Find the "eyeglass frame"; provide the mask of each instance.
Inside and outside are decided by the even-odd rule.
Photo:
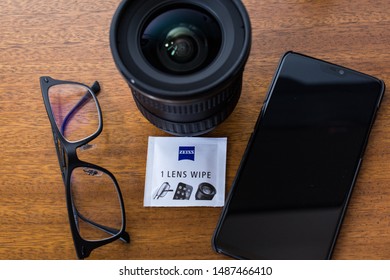
[[[86,145],[99,136],[103,129],[103,123],[102,112],[96,96],[100,90],[100,85],[96,80],[91,88],[81,83],[54,79],[48,76],[44,76],[40,78],[40,84],[45,107],[52,129],[54,143],[66,192],[66,202],[70,226],[77,257],[81,259],[87,258],[93,250],[119,239],[130,244],[130,236],[126,231],[126,219],[124,203],[122,194],[120,190],[119,185],[114,175],[109,171],[102,167],[79,159],[77,155],[77,149]],[[83,167],[97,170],[103,172],[109,176],[113,182],[118,195],[121,210],[122,222],[122,226],[120,230],[106,227],[89,220],[81,215],[77,210],[73,202],[71,190],[71,174],[75,168]],[[51,106],[49,98],[49,91],[50,87],[62,84],[68,84],[72,85],[83,86],[93,98],[98,112],[99,124],[98,129],[94,133],[87,137],[78,141],[70,141],[66,140],[57,125]],[[113,236],[100,240],[86,240],[80,236],[77,224],[77,217],[97,228]],[[80,104],[81,101],[72,109],[68,115],[72,113]],[[60,151],[61,147],[65,154]]]

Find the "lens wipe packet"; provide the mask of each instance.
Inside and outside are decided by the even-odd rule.
[[[226,154],[227,148],[227,138],[185,137],[149,137],[147,158],[144,203],[144,207],[179,207],[194,206],[223,207],[225,199]]]

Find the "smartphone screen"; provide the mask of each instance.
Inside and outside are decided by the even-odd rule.
[[[384,82],[373,77],[349,69],[296,53],[288,52],[282,57],[254,131],[241,163],[213,238],[213,246],[216,251],[239,259],[330,259],[331,255],[344,214],[360,165],[371,127],[384,92]]]

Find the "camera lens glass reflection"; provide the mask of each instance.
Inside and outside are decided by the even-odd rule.
[[[222,34],[218,22],[208,13],[200,8],[190,7],[175,8],[169,7],[151,15],[144,25],[140,42],[142,53],[149,63],[155,68],[165,73],[176,74],[190,74],[202,69],[211,63],[216,57],[220,49],[222,41]]]
[[[193,60],[198,51],[199,40],[197,40],[195,33],[188,28],[184,27],[176,27],[172,31],[168,33],[167,37],[163,46],[167,53],[170,58],[174,61],[180,63],[185,63],[189,62]]]
[[[202,192],[205,194],[211,194],[212,192],[212,190],[208,187],[206,186],[202,188]]]

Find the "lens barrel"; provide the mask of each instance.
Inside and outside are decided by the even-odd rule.
[[[117,67],[131,88],[136,105],[143,115],[153,124],[163,130],[174,135],[187,136],[201,135],[211,130],[226,119],[234,109],[240,97],[244,67],[250,52],[251,38],[250,20],[243,4],[237,0],[218,0],[214,1],[200,0],[134,0],[121,2],[112,20],[110,35],[110,43],[113,57]]]

